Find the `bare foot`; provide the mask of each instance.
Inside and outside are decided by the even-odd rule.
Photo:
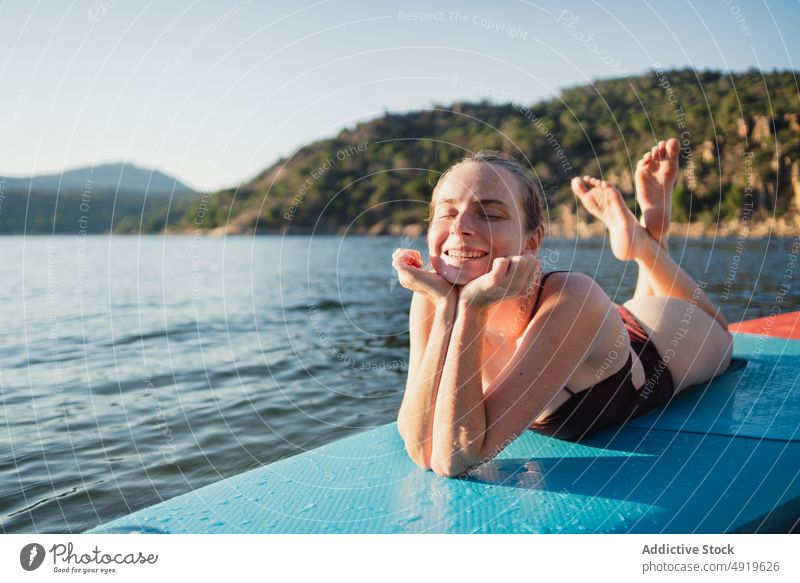
[[[607,181],[602,181],[585,175],[583,179],[576,177],[572,180],[571,185],[573,191],[578,197],[585,208],[594,216],[603,222],[609,228],[609,236],[612,252],[616,258],[625,261],[634,260],[637,254],[634,245],[637,239],[649,236],[645,230],[637,221],[624,202],[622,197],[618,190]]]
[[[642,223],[653,238],[661,244],[663,238],[667,236],[671,219],[671,212],[672,192],[679,168],[678,155],[680,150],[678,140],[673,138],[666,142],[661,141],[642,157],[638,163],[635,172],[635,180],[637,200],[642,210]]]

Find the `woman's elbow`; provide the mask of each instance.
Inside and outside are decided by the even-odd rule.
[[[470,468],[459,464],[455,464],[447,462],[440,462],[434,461],[431,465],[431,470],[439,476],[449,478],[456,478],[465,474]]]
[[[451,459],[442,461],[438,460],[432,458],[430,449],[407,443],[406,444],[406,452],[415,464],[423,470],[431,470],[439,476],[449,478],[456,478],[466,473],[470,468]]]
[[[422,469],[427,470],[432,469],[431,462],[430,449],[425,447],[424,444],[413,443],[413,442],[404,438],[405,450],[413,462]]]

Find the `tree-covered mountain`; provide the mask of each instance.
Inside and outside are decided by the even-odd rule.
[[[118,163],[73,169],[59,173],[20,178],[0,176],[0,234],[61,234],[121,232],[139,231],[140,224],[144,232],[163,230],[167,221],[168,210],[174,222],[181,218],[197,194],[182,182],[159,171],[141,168],[129,163]]]
[[[607,80],[564,90],[557,98],[532,104],[479,102],[438,105],[401,114],[386,112],[384,116],[341,131],[337,136],[317,141],[278,161],[244,185],[201,196],[170,176],[128,164],[112,164],[23,179],[0,176],[0,233],[78,233],[183,231],[201,229],[232,233],[315,232],[379,233],[406,227],[421,232],[431,191],[440,173],[467,152],[483,148],[499,149],[530,165],[547,189],[550,225],[574,221],[577,204],[569,188],[570,177],[587,173],[610,179],[628,194],[633,190],[632,173],[639,156],[657,140],[675,136],[682,141],[681,170],[674,198],[674,219],[708,225],[726,219],[796,215],[800,202],[800,100],[796,72],[749,72],[733,74],[716,71],[655,70],[645,75]]]
[[[655,70],[645,75],[606,80],[564,90],[558,98],[531,104],[458,103],[400,114],[390,113],[304,147],[290,157],[281,159],[247,183],[200,199],[174,227],[216,229],[227,232],[359,232],[383,232],[389,225],[423,225],[432,188],[439,174],[468,151],[483,148],[497,148],[529,164],[548,189],[550,221],[570,215],[577,205],[568,183],[573,175],[591,174],[612,180],[624,191],[633,192],[632,172],[640,155],[658,140],[674,136],[682,140],[681,173],[674,197],[675,220],[712,222],[745,214],[758,217],[795,211],[800,200],[800,95],[795,72],[748,72],[732,74],[717,71]]]

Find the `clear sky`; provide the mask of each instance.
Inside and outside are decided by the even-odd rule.
[[[0,174],[19,176],[123,159],[172,174],[196,188],[214,189],[238,184],[304,144],[383,114],[384,109],[397,112],[486,97],[528,104],[556,96],[561,88],[598,79],[643,72],[654,66],[732,69],[796,69],[800,60],[800,2],[747,2],[743,0],[590,2],[509,0],[502,2],[346,2],[337,0],[248,2],[96,0],[34,2],[19,0],[0,5]]]

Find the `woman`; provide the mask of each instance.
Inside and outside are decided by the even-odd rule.
[[[447,477],[459,476],[494,457],[527,428],[571,441],[653,410],[690,385],[707,381],[728,369],[733,343],[724,318],[699,285],[669,255],[667,237],[671,212],[671,195],[678,169],[678,141],[661,142],[641,158],[635,171],[637,199],[644,214],[638,223],[617,190],[607,182],[588,177],[573,179],[571,187],[588,211],[607,225],[613,255],[623,261],[636,261],[639,268],[635,296],[618,307],[588,275],[560,270],[542,276],[536,254],[541,244],[544,200],[541,190],[523,166],[497,152],[479,152],[454,165],[441,176],[432,194],[427,242],[432,268],[425,271],[419,251],[399,248],[392,257],[401,284],[414,292],[410,312],[410,351],[408,381],[397,424],[409,455],[419,466]]]

